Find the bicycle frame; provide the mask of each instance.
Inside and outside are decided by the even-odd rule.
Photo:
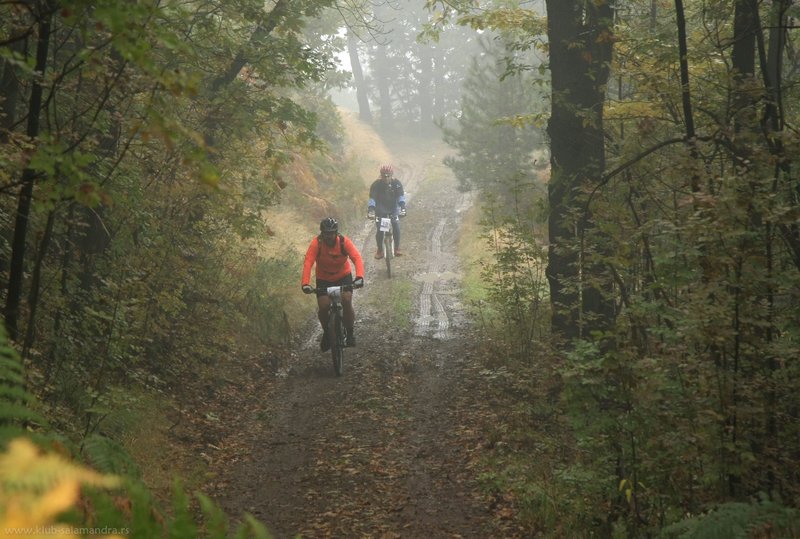
[[[327,289],[328,296],[331,300],[331,304],[328,317],[328,330],[331,341],[331,350],[334,369],[337,376],[341,376],[343,371],[343,356],[345,345],[345,333],[343,323],[343,306],[341,302],[342,286],[334,286]]]
[[[384,217],[376,217],[375,220],[379,231],[383,233],[383,251],[387,269],[387,276],[391,279],[391,262],[394,257],[393,221],[396,217],[386,216]]]
[[[313,292],[324,291],[330,299],[331,303],[328,314],[327,327],[328,334],[331,339],[331,351],[334,370],[337,376],[341,376],[343,372],[343,364],[344,348],[346,347],[345,338],[346,338],[343,317],[343,305],[341,301],[342,292],[353,291],[355,287],[352,285],[341,285],[339,286],[332,286],[325,289],[313,289]]]

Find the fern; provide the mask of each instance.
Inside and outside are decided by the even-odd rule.
[[[13,401],[19,401],[32,404],[36,402],[34,397],[21,386],[11,386],[6,383],[2,383],[0,386],[0,399],[3,399]]]
[[[23,369],[16,352],[12,347],[8,346],[6,337],[2,334],[3,342],[0,346],[0,380],[9,382],[16,386],[24,384],[24,380]]]
[[[133,478],[140,479],[142,474],[140,469],[128,453],[120,444],[109,438],[98,434],[91,434],[83,442],[82,452],[87,461],[96,469],[101,472],[125,476]]]
[[[25,378],[22,363],[15,349],[9,344],[4,328],[0,324],[0,448],[5,448],[10,440],[23,434],[28,434],[28,427],[32,425],[42,425],[47,422],[33,409],[36,404],[36,399],[25,387]]]
[[[44,453],[28,439],[18,438],[9,443],[8,450],[0,456],[0,497],[15,496],[25,496],[33,500],[67,482],[105,487],[116,486],[118,480],[111,476],[105,476],[70,460],[56,453]]]
[[[198,533],[197,525],[193,517],[190,505],[190,500],[178,479],[173,483],[173,516],[168,525],[168,535],[169,539],[189,539],[197,537]]]
[[[272,539],[272,536],[263,524],[247,512],[244,516],[244,521],[236,530],[234,537],[237,539],[244,539],[252,537],[255,539]]]
[[[220,507],[215,504],[209,497],[199,492],[195,495],[200,505],[205,521],[205,527],[206,535],[210,538],[215,538],[224,539],[228,537],[229,525],[227,517]]]
[[[738,502],[733,502],[720,505],[708,513],[680,521],[663,529],[660,535],[663,539],[746,539],[762,537],[798,537],[800,533],[800,510],[786,507],[771,501],[751,504]]]

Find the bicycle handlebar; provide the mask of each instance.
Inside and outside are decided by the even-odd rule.
[[[401,212],[396,216],[392,214],[385,215],[371,214],[368,213],[366,217],[367,220],[371,220],[376,222],[380,222],[380,219],[385,218],[389,218],[393,220],[405,217],[408,214],[405,212]]]
[[[347,285],[339,285],[323,288],[309,287],[309,289],[306,293],[310,294],[313,293],[323,292],[328,293],[332,289],[338,289],[342,291],[352,291],[362,287],[358,287],[353,284]]]

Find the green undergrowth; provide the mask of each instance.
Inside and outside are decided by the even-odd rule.
[[[381,266],[378,271],[379,275],[376,279],[369,283],[371,293],[363,300],[370,308],[381,312],[385,318],[383,322],[400,330],[411,330],[412,326],[415,287],[410,279],[396,276],[391,278],[386,278],[385,267]],[[392,305],[391,309],[386,310],[385,305]]]
[[[483,374],[489,392],[493,394],[497,403],[495,409],[503,411],[484,434],[488,449],[482,460],[483,473],[479,477],[483,490],[491,497],[509,501],[515,510],[517,521],[532,533],[541,533],[545,537],[574,537],[573,519],[564,513],[579,516],[583,497],[575,490],[581,488],[579,480],[569,464],[574,456],[574,442],[571,438],[556,397],[557,391],[550,380],[548,363],[554,360],[543,353],[529,362],[514,359],[511,351],[503,349],[494,342],[487,354]]]
[[[142,450],[157,456],[160,448],[166,449],[164,438],[153,433],[162,431],[163,421],[156,412],[157,403],[145,397],[127,399],[127,407],[112,407],[106,402],[96,405],[93,413],[103,415],[103,421],[96,423],[97,429],[84,435],[79,445],[54,430],[38,411],[44,409],[25,385],[25,368],[0,325],[0,422],[4,426],[0,431],[0,527],[7,532],[25,529],[67,537],[80,537],[97,535],[139,538],[164,537],[192,539],[198,537],[225,539],[232,537],[265,539],[271,537],[264,525],[246,514],[241,525],[234,527],[221,509],[204,494],[174,479],[167,500],[160,500],[144,481],[142,462],[136,462],[128,449],[109,436],[121,432],[138,433],[138,439],[128,445],[141,444]]]
[[[178,411],[178,407],[173,400],[161,394],[145,393],[140,396],[136,408],[124,411],[135,415],[136,421],[118,435],[125,448],[135,460],[142,472],[141,479],[162,499],[171,492],[175,478],[175,470],[179,467],[181,480],[187,489],[200,488],[207,479],[208,468],[205,462],[192,452],[179,452],[179,447],[174,447],[175,431],[184,427],[180,422],[185,420]]]
[[[544,328],[547,320],[546,299],[539,269],[543,254],[536,242],[539,231],[531,214],[511,213],[512,204],[502,204],[488,195],[477,197],[485,203],[473,205],[464,216],[460,231],[458,249],[462,275],[462,297],[483,337],[481,345],[486,386],[498,402],[494,409],[502,411],[484,433],[488,449],[482,460],[480,482],[485,493],[492,498],[501,499],[513,507],[516,521],[532,533],[542,533],[549,537],[568,537],[578,529],[570,518],[565,518],[564,511],[580,513],[583,499],[576,490],[580,484],[576,471],[570,467],[572,441],[557,399],[558,389],[551,374],[558,361],[549,353]]]
[[[462,300],[473,309],[477,309],[482,302],[486,299],[487,291],[482,275],[482,268],[484,264],[490,261],[490,257],[486,251],[484,242],[481,238],[482,228],[480,223],[481,215],[481,208],[474,204],[464,215],[459,233],[459,239],[457,247],[459,259],[461,263],[461,288]]]

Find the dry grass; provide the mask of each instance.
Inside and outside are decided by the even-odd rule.
[[[275,235],[268,242],[262,242],[258,252],[265,256],[271,256],[277,253],[283,253],[292,248],[299,253],[304,254],[311,237],[317,233],[318,216],[339,213],[336,208],[324,197],[323,190],[306,162],[298,160],[291,167],[287,174],[291,179],[285,198],[286,202],[270,210],[265,218]],[[352,169],[357,172],[364,187],[363,199],[365,203],[368,195],[367,189],[373,180],[381,164],[393,161],[393,157],[378,134],[367,124],[359,120],[356,113],[343,109],[339,109],[347,139],[345,158],[353,163]]]

